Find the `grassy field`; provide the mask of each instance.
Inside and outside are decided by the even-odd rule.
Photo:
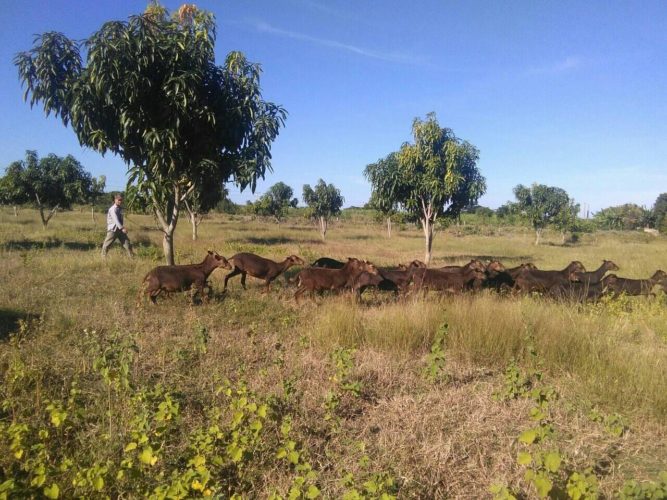
[[[269,295],[261,294],[261,283],[249,277],[246,292],[235,277],[224,295],[220,293],[225,271],[214,271],[211,281],[215,292],[210,303],[192,306],[185,294],[136,307],[144,273],[162,263],[160,234],[150,216],[127,216],[138,259],[128,260],[119,244],[102,260],[99,249],[105,233],[101,214],[93,225],[88,212],[62,212],[42,231],[35,211],[2,209],[0,217],[0,496],[125,497],[181,498],[203,496],[339,498],[484,498],[510,491],[518,497],[536,498],[547,480],[552,498],[574,496],[575,486],[595,497],[616,497],[625,486],[628,498],[638,498],[652,487],[659,491],[661,471],[667,470],[667,299],[662,292],[651,298],[622,298],[584,305],[492,294],[396,299],[391,294],[367,293],[360,304],[348,296],[324,296],[294,304],[294,289],[279,277]],[[227,256],[245,250],[278,260],[295,253],[305,259],[363,257],[383,266],[423,258],[423,234],[415,228],[396,229],[389,240],[382,225],[358,216],[334,223],[323,243],[315,227],[301,218],[275,223],[219,214],[205,220],[194,243],[185,218],[177,231],[177,263],[199,262],[209,248]],[[576,258],[592,271],[606,258],[618,263],[621,277],[648,277],[658,268],[667,270],[667,239],[636,233],[597,233],[585,235],[576,245],[562,246],[559,235],[546,235],[545,244],[535,248],[532,231],[519,228],[464,225],[438,233],[434,243],[434,265],[495,258],[510,266],[531,260],[541,269],[560,269]]]

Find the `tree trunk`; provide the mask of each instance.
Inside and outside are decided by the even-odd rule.
[[[164,231],[163,240],[163,249],[167,266],[168,265],[175,265],[174,252],[174,242],[173,235],[174,231],[173,229],[170,231]]]
[[[91,205],[91,217],[93,224],[95,221],[95,210],[94,205]]]
[[[162,211],[156,198],[152,193],[153,208],[157,219],[160,224],[163,235],[163,248],[165,259],[167,265],[175,265],[174,250],[174,234],[178,219],[180,204],[182,201],[178,185],[173,192],[173,198],[167,202],[167,206],[165,212]]]
[[[15,206],[13,207],[14,211],[14,216],[17,217],[18,217],[18,213],[17,206]]]
[[[320,231],[322,239],[325,240],[327,229],[327,227],[328,223],[326,218],[322,216],[321,215],[319,219],[320,223]]]
[[[391,217],[387,217],[387,230],[388,238],[391,238],[391,234],[392,226]]]
[[[432,222],[429,219],[425,218],[420,220],[421,221],[425,237],[425,256],[424,261],[426,265],[429,265],[431,259],[432,253],[432,245],[434,233],[434,227]]]
[[[46,217],[44,213],[44,208],[40,201],[39,202],[39,197],[36,197],[37,199],[40,216],[43,227],[43,229],[46,229],[49,221],[55,214],[59,207],[58,203],[49,213]]]
[[[188,213],[188,217],[190,222],[192,226],[192,237],[193,241],[196,241],[198,237],[198,226],[201,222],[203,218],[203,215],[200,215],[197,211],[192,209],[187,201],[188,200],[184,200],[184,204]]]
[[[561,235],[562,237],[561,245],[562,244],[563,246],[566,242],[566,231],[562,231]]]
[[[192,233],[192,240],[195,241],[197,240],[198,236],[198,225],[196,221],[195,217],[191,217]]]
[[[540,244],[541,237],[543,229],[544,228],[536,228],[536,239],[534,244],[536,245],[536,246]]]

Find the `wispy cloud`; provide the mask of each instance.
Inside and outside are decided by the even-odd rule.
[[[280,29],[262,21],[253,22],[254,28],[260,32],[291,39],[298,40],[334,49],[346,51],[361,56],[391,62],[403,64],[422,65],[426,65],[427,63],[424,58],[413,54],[402,52],[387,52],[377,51],[329,39],[320,38],[297,32]]]
[[[525,73],[529,75],[553,75],[560,74],[580,68],[584,62],[582,58],[578,56],[568,56],[563,60],[541,66],[529,68]]]

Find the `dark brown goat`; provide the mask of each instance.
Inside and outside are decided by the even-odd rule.
[[[484,274],[486,267],[480,260],[476,259],[472,259],[471,261],[463,266],[453,265],[440,267],[442,268],[436,268],[441,271],[448,272],[462,273],[471,270],[475,270]]]
[[[530,292],[534,291],[541,292],[546,292],[555,287],[567,287],[571,281],[576,281],[576,273],[586,272],[585,268],[581,262],[577,261],[573,261],[564,269],[559,271],[555,270],[538,270],[526,269],[522,270],[515,280],[515,290],[519,290],[525,292]]]
[[[379,274],[377,268],[371,263],[354,258],[349,258],[342,269],[333,269],[310,267],[301,270],[297,276],[297,282],[298,288],[294,296],[297,304],[301,295],[307,291],[311,292],[329,290],[339,290],[345,288],[355,288],[358,277],[365,272],[376,276]]]
[[[533,263],[523,263],[515,268],[507,268],[503,271],[491,273],[487,272],[487,279],[485,283],[486,287],[495,289],[498,292],[511,290],[514,286],[516,277],[525,269],[538,269]]]
[[[607,275],[602,281],[604,282],[609,292],[616,294],[624,293],[628,295],[646,295],[650,294],[655,285],[658,284],[667,279],[667,273],[661,270],[657,270],[651,278],[647,279],[635,279],[621,278],[614,274]]]
[[[332,269],[341,269],[345,266],[345,262],[339,261],[338,260],[326,257],[319,258],[311,264],[311,267],[325,268]]]
[[[607,286],[604,281],[595,283],[571,282],[565,286],[559,286],[551,288],[547,293],[547,295],[554,298],[563,300],[580,302],[591,301],[596,301],[607,291]]]
[[[293,255],[289,256],[283,262],[276,262],[251,253],[237,253],[229,259],[232,266],[232,272],[225,276],[223,292],[227,287],[227,283],[229,279],[236,275],[241,274],[241,283],[244,289],[246,289],[245,282],[247,273],[253,277],[264,280],[266,284],[265,292],[269,291],[270,284],[282,273],[290,267],[294,265],[304,265],[305,263],[300,257]]]
[[[620,269],[613,261],[607,260],[603,260],[602,264],[597,270],[590,272],[581,272],[575,274],[576,280],[584,284],[592,284],[599,283],[602,279],[607,271],[616,271]]]
[[[413,279],[415,290],[421,290],[426,294],[430,290],[436,290],[451,293],[458,293],[473,286],[476,280],[483,282],[486,278],[485,273],[475,268],[470,268],[459,272],[453,272],[440,269],[419,269],[415,270]]]
[[[209,276],[216,268],[220,267],[231,269],[231,265],[226,258],[214,252],[209,251],[203,261],[199,264],[164,266],[159,266],[151,270],[145,277],[143,281],[144,287],[142,292],[148,295],[153,303],[156,304],[156,297],[162,292],[171,292],[191,290],[193,301],[195,293],[199,292],[204,300],[208,299],[204,294],[204,289],[207,285],[207,280]],[[141,291],[139,298],[141,298]]]
[[[375,286],[384,291],[392,291],[395,293],[404,293],[408,287],[413,278],[414,270],[422,268],[427,268],[423,261],[415,260],[406,265],[399,265],[399,269],[393,268],[378,268],[379,274],[378,276],[367,273],[362,273],[358,279],[356,288],[360,296],[365,289],[371,286]]]

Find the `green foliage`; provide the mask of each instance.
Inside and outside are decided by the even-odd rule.
[[[662,233],[667,233],[667,193],[661,193],[657,198],[652,209],[652,214],[654,219],[655,227],[659,229]]]
[[[436,382],[447,378],[445,372],[446,360],[445,351],[448,328],[447,323],[443,323],[438,329],[432,344],[430,352],[427,358],[427,365],[424,371],[426,378],[432,382]]]
[[[202,204],[211,207],[220,199],[223,183],[232,179],[241,187],[255,189],[257,178],[262,178],[270,165],[270,147],[286,117],[285,109],[261,99],[260,67],[247,61],[241,52],[230,52],[223,66],[215,66],[216,25],[212,14],[192,6],[184,6],[170,18],[166,9],[154,3],[141,15],[133,16],[126,22],[114,21],[105,23],[100,30],[80,44],[59,33],[50,32],[37,37],[33,48],[16,56],[15,61],[30,104],[41,103],[47,115],[53,113],[74,130],[80,143],[103,154],[109,151],[120,156],[129,166],[129,181],[150,201],[171,249],[166,262],[173,265],[173,236],[181,203],[193,195],[198,196]],[[84,67],[79,51],[83,44],[88,59]]]
[[[344,198],[340,195],[340,190],[336,188],[333,184],[327,184],[320,178],[314,189],[309,184],[303,185],[303,201],[309,208],[309,217],[318,218],[322,217],[326,219],[338,214],[344,202]]]
[[[440,215],[446,218],[456,218],[462,209],[475,202],[486,190],[485,180],[476,167],[480,152],[471,143],[458,139],[451,129],[440,127],[434,113],[429,113],[424,122],[417,117],[413,122],[412,131],[414,139],[414,144],[405,143],[398,153],[391,153],[387,157],[367,166],[364,172],[372,187],[371,199],[374,205],[384,211],[396,207],[409,213],[412,220],[421,222],[426,234],[427,255],[426,262],[430,260],[433,226]]]
[[[517,202],[513,209],[519,212],[529,220],[536,233],[536,244],[539,243],[541,231],[550,224],[554,224],[562,231],[571,230],[575,222],[579,207],[574,201],[570,199],[565,191],[561,188],[548,186],[535,183],[529,188],[519,184],[513,189]]]
[[[308,206],[307,215],[311,218],[318,219],[320,224],[320,230],[323,240],[325,237],[329,219],[333,216],[339,214],[344,201],[339,189],[332,184],[327,184],[320,178],[314,189],[309,184],[303,185],[303,201]]]
[[[493,495],[493,500],[517,500],[517,497],[515,495],[507,486],[500,483],[495,483],[489,488],[489,492]]]
[[[667,498],[667,470],[660,473],[657,481],[653,481],[641,482],[634,480],[627,481],[619,493],[619,498],[622,500],[645,500],[662,499]]]
[[[501,401],[508,401],[527,395],[537,381],[541,381],[541,372],[535,371],[523,374],[516,362],[516,360],[512,359],[505,370],[504,383],[502,390],[494,394],[495,399]]]
[[[82,204],[93,201],[100,196],[104,188],[105,180],[103,175],[98,179],[92,177],[74,157],[69,155],[64,158],[52,154],[40,159],[35,151],[27,151],[25,160],[14,162],[7,167],[4,177],[0,178],[0,198],[4,203],[21,204],[31,203],[39,208],[44,226],[48,223],[50,216],[46,219],[43,213],[43,209],[69,208],[76,203]]]
[[[610,230],[634,230],[641,227],[654,225],[654,218],[652,212],[635,204],[628,203],[623,205],[610,207],[601,210],[593,215],[593,219],[598,228]]]
[[[265,194],[256,202],[253,205],[253,210],[255,214],[266,216],[272,216],[279,220],[283,219],[287,213],[289,207],[297,207],[298,200],[293,197],[293,191],[291,187],[282,182],[278,182],[269,188]]]
[[[573,472],[568,479],[566,490],[569,498],[573,500],[595,500],[599,498],[598,482],[596,477],[593,473],[591,469],[586,469],[583,473]]]
[[[617,413],[609,415],[604,415],[596,409],[592,409],[588,416],[590,420],[602,424],[607,432],[613,436],[618,437],[622,437],[628,429],[627,423],[623,417]]]

